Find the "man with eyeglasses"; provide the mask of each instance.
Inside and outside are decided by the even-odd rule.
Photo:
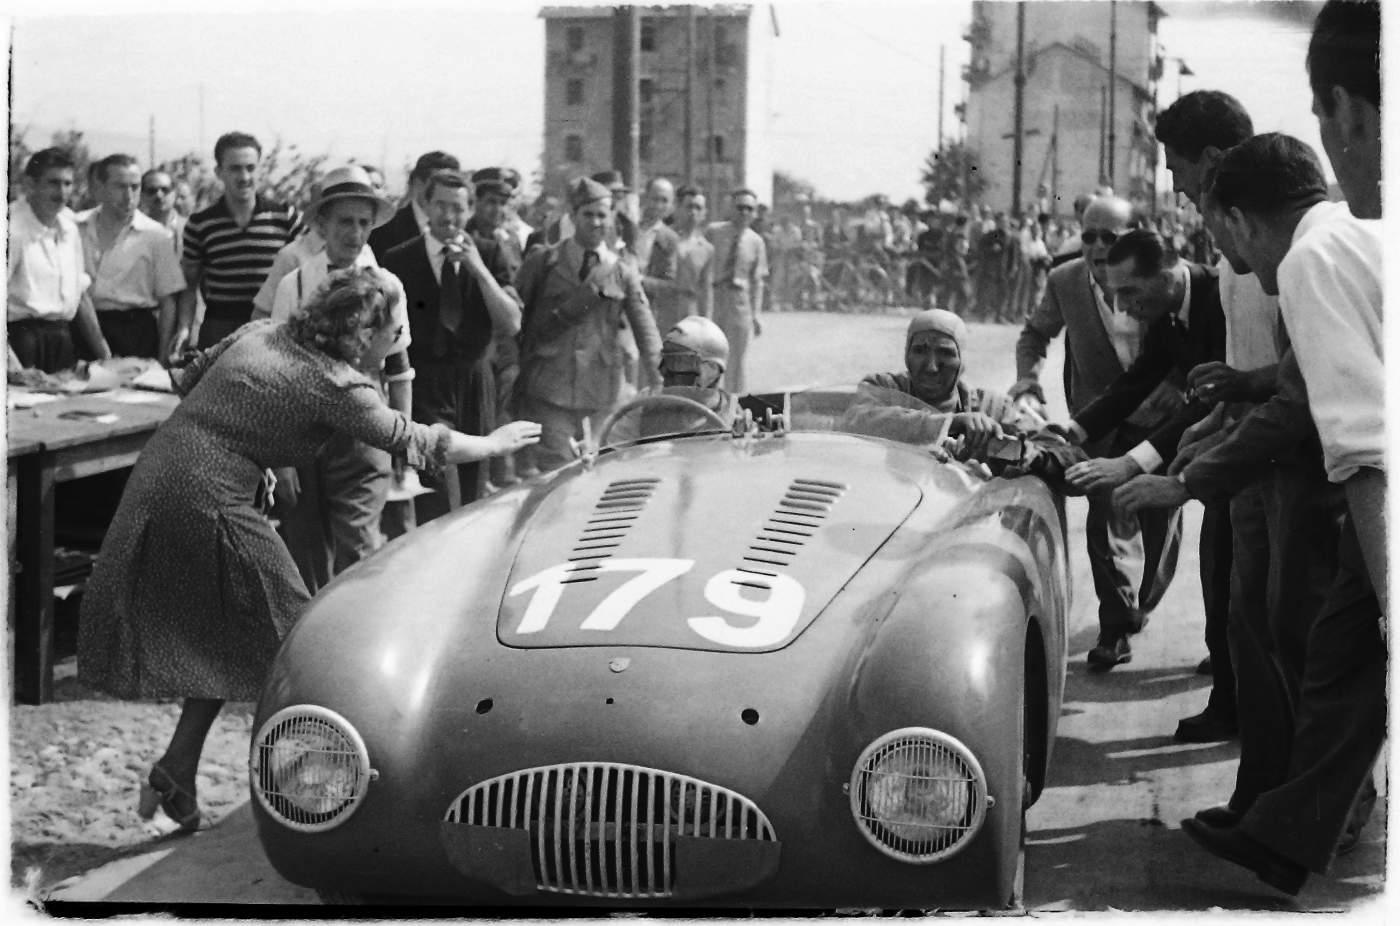
[[[148,170],[141,176],[140,199],[140,209],[143,214],[159,223],[171,232],[173,239],[172,246],[178,259],[181,253],[184,228],[188,218],[177,209],[177,189],[173,177],[165,171],[153,168]]]
[[[1008,392],[1014,400],[1024,397],[1045,403],[1040,377],[1050,341],[1065,332],[1064,390],[1071,416],[1083,410],[1133,364],[1140,352],[1145,326],[1127,312],[1115,310],[1108,286],[1108,251],[1137,221],[1132,204],[1120,197],[1106,196],[1092,200],[1083,213],[1082,255],[1050,271],[1044,297],[1023,328],[1016,347],[1017,381]],[[1098,603],[1099,639],[1088,655],[1090,671],[1105,671],[1132,658],[1127,636],[1140,631],[1174,576],[1182,531],[1180,511],[1147,511],[1131,518],[1114,514],[1110,489],[1088,493],[1088,512],[1085,528],[1088,555]],[[1182,406],[1182,390],[1164,382],[1105,434],[1085,446],[1090,455],[1116,457],[1134,447]]]
[[[730,221],[711,226],[706,234],[714,248],[715,268],[712,279],[714,319],[725,335],[730,347],[730,361],[723,380],[726,389],[737,396],[746,393],[746,354],[751,338],[762,334],[757,314],[763,302],[768,270],[766,247],[762,237],[752,228],[757,212],[757,196],[752,190],[740,189],[731,193],[732,215]]]

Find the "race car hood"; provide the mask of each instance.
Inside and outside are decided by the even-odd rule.
[[[718,651],[767,651],[782,648],[798,636],[919,504],[921,492],[913,480],[889,467],[885,450],[869,442],[839,438],[810,443],[798,437],[760,448],[719,440],[677,455],[660,444],[622,451],[558,484],[540,504],[520,538],[500,607],[497,629],[500,642],[513,647],[647,646]]]

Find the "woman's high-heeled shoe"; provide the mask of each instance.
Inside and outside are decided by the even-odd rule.
[[[152,767],[147,780],[141,787],[137,813],[142,819],[151,820],[158,808],[183,831],[194,831],[206,824],[206,819],[199,807],[195,795],[177,784],[161,765],[157,764]]]

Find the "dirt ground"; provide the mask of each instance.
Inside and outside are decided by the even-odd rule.
[[[11,885],[29,894],[118,858],[151,850],[158,840],[179,838],[141,821],[135,813],[139,786],[174,728],[178,703],[122,702],[85,687],[77,680],[71,638],[74,607],[65,607],[70,626],[59,625],[59,661],[54,702],[42,706],[14,705],[9,712],[11,847]],[[750,388],[755,392],[799,385],[852,384],[868,372],[900,369],[903,364],[903,332],[909,312],[884,315],[831,315],[815,313],[782,313],[764,316],[765,333],[752,344],[749,360]],[[229,704],[225,708],[209,738],[197,782],[200,804],[215,821],[248,799],[247,766],[253,704]],[[964,362],[972,382],[1002,390],[1014,380],[1013,347],[1018,327],[973,324],[973,346]],[[1048,393],[1055,393],[1059,382],[1059,362],[1053,352],[1045,379]],[[1052,411],[1063,415],[1063,405],[1052,398]]]

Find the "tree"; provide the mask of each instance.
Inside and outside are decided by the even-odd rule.
[[[815,188],[811,183],[781,170],[775,170],[773,176],[773,211],[792,211],[799,200],[804,197],[809,201],[816,201]]]
[[[944,147],[941,153],[936,149],[927,156],[921,176],[921,181],[925,188],[925,202],[936,207],[940,201],[946,200],[966,206],[978,197],[987,184],[980,175],[976,155],[959,142],[953,142]]]

